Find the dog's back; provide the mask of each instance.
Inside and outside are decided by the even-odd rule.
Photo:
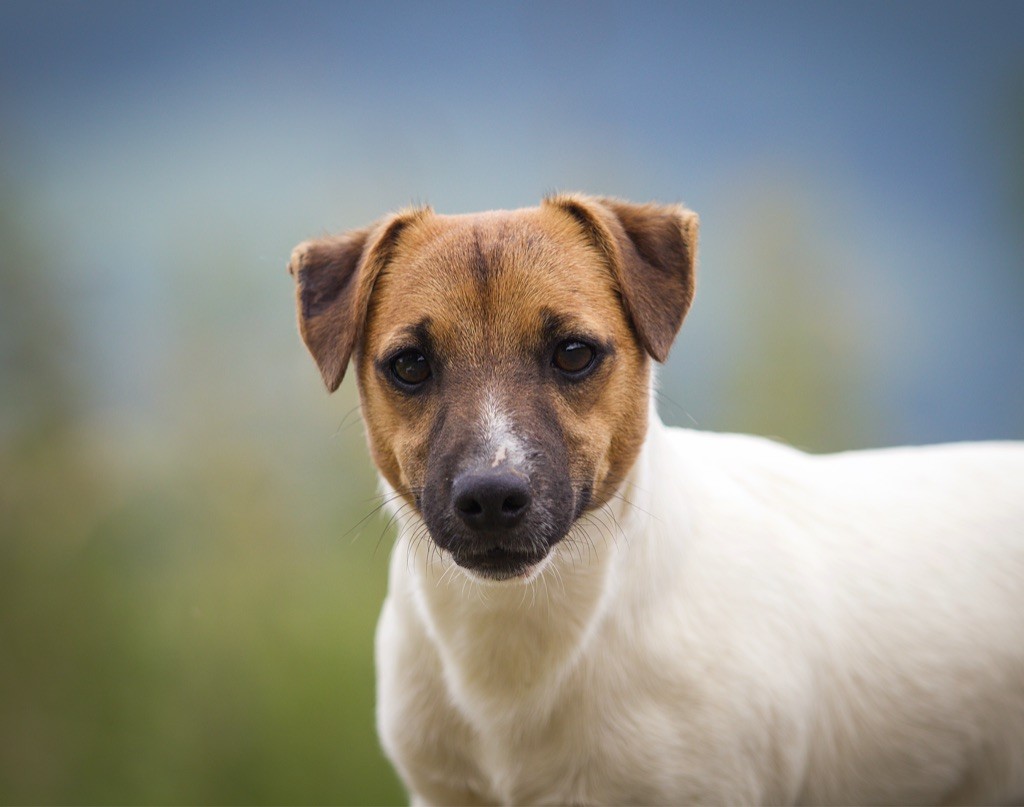
[[[907,803],[912,802],[1005,803],[1024,796],[1024,443],[985,443],[893,449],[810,456],[759,438],[668,430],[659,500],[673,502],[690,524],[686,562],[697,572],[687,577],[688,601],[715,602],[722,614],[707,614],[708,638],[744,635],[752,640],[741,667],[759,670],[766,685],[774,676],[798,713],[803,698],[804,779],[799,802]],[[786,684],[787,677],[801,681],[802,694]]]

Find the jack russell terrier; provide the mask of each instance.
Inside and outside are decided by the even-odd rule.
[[[354,360],[369,445],[400,528],[376,642],[379,736],[416,804],[1020,804],[1024,797],[1024,443],[988,443],[810,455],[766,439],[666,428],[651,406],[652,359],[663,363],[693,297],[698,218],[688,209],[558,194],[532,209],[444,217],[427,208],[402,211],[364,229],[303,243],[292,255],[301,334],[332,392]]]

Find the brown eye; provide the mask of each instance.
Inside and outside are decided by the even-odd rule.
[[[593,365],[596,355],[594,348],[587,344],[576,340],[566,340],[556,347],[553,358],[554,365],[564,373],[573,376],[581,374]]]
[[[418,351],[410,349],[398,354],[391,362],[390,367],[393,377],[401,384],[407,386],[416,386],[426,381],[431,375],[430,367],[424,355]]]

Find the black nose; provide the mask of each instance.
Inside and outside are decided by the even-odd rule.
[[[465,472],[455,479],[452,489],[452,499],[455,510],[466,525],[475,530],[496,530],[513,528],[521,521],[529,509],[532,499],[527,478],[506,469],[496,470],[485,469]]]

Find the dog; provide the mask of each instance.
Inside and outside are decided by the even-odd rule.
[[[652,363],[665,361],[693,297],[699,218],[685,208],[560,193],[529,209],[444,217],[425,207],[400,211],[367,228],[303,243],[292,254],[300,331],[331,392],[354,363],[369,446],[399,528],[376,639],[378,726],[381,742],[416,804],[999,804],[1024,801],[1024,443],[998,442],[809,455],[767,439],[666,428],[652,407]]]

